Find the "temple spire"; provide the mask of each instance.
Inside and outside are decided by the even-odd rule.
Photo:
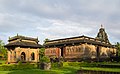
[[[108,39],[107,33],[105,31],[105,29],[104,29],[102,24],[101,23],[101,28],[100,28],[96,38],[101,40],[103,42],[111,44],[110,43]]]

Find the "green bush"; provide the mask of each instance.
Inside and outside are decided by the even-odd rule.
[[[63,62],[54,62],[56,63],[52,63],[51,66],[52,68],[56,68],[63,67]]]
[[[47,56],[43,56],[40,60],[40,62],[44,62],[49,63],[50,61],[50,60]]]
[[[18,65],[21,65],[22,63],[22,61],[20,61],[19,60]]]
[[[73,66],[86,67],[94,67],[98,65],[98,64],[94,62],[94,63],[82,62],[65,62],[64,61],[63,66]]]
[[[35,64],[30,64],[27,63],[23,64],[11,64],[1,65],[0,67],[0,71],[5,71],[18,70],[31,69],[37,68],[37,65]]]

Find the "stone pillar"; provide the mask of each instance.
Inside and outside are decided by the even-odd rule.
[[[39,49],[38,47],[37,55],[37,59],[38,61],[36,62],[39,62]]]
[[[8,49],[7,53],[8,52],[7,56],[8,54],[8,62],[10,62],[11,56],[10,58],[11,54],[11,53]]]
[[[66,55],[66,50],[64,46],[63,48],[63,57],[67,56]]]
[[[14,50],[16,50],[16,60],[17,62],[20,61],[21,57],[20,51],[21,51],[20,47],[18,47]]]
[[[11,62],[15,61],[14,60],[14,56],[13,52],[14,54],[13,50],[11,50],[12,54],[11,53],[12,58],[11,56]]]
[[[26,51],[26,61],[29,61],[29,52],[30,48],[29,47]]]
[[[35,59],[34,62],[37,62],[38,58],[37,57],[37,50],[34,51],[34,55]]]

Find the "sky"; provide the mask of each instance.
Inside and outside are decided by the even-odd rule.
[[[95,38],[100,28],[101,24],[102,24],[106,31],[108,35],[108,37],[111,43],[113,43],[120,42],[120,0],[0,0],[0,39],[4,41],[4,43],[8,43],[7,41],[9,38],[10,37],[16,36],[17,34],[30,37],[36,38],[38,37],[40,42],[38,43],[42,44],[45,39],[47,38],[51,40],[56,39],[72,37],[79,36],[83,35]]]

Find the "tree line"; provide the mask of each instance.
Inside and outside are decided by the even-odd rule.
[[[0,59],[7,59],[7,48],[4,47],[5,43],[1,40],[0,41]]]

